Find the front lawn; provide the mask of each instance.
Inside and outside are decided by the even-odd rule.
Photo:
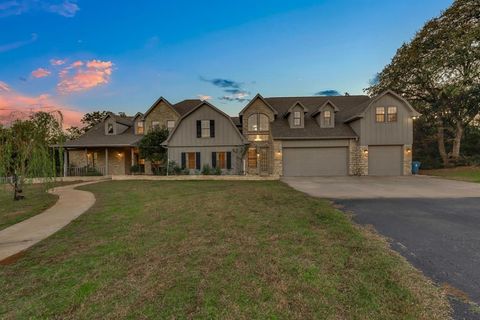
[[[55,204],[58,198],[56,195],[53,195],[46,192],[48,188],[61,185],[70,184],[68,183],[51,183],[46,185],[44,184],[26,184],[23,188],[23,195],[25,195],[25,199],[18,201],[13,201],[13,193],[12,188],[9,184],[0,185],[0,230],[29,218],[41,212]]]
[[[442,169],[430,170],[422,170],[421,173],[422,174],[437,176],[450,179],[467,181],[472,182],[480,182],[480,167],[459,167],[455,168]]]
[[[353,225],[348,218],[325,201],[312,198],[277,181],[258,182],[208,181],[114,181],[80,187],[95,193],[97,202],[90,210],[62,230],[29,250],[13,264],[0,266],[0,318],[98,318],[189,319],[194,318],[247,319],[445,319],[450,311],[445,296],[402,258],[388,249],[386,243],[376,236]]]

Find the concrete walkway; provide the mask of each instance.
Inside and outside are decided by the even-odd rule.
[[[0,231],[0,261],[19,253],[53,234],[68,224],[89,209],[95,202],[95,198],[93,194],[85,191],[75,190],[75,187],[86,185],[99,182],[95,181],[53,188],[49,190],[50,193],[58,195],[60,199],[52,207],[39,214],[21,222]]]

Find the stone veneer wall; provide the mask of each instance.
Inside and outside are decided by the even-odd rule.
[[[283,174],[283,158],[282,141],[273,141],[273,175],[276,176],[282,176]]]
[[[349,175],[354,175],[361,176],[368,175],[368,146],[359,146],[358,141],[354,140],[350,140],[349,147]]]
[[[411,175],[412,173],[412,145],[404,145],[403,148],[403,154],[404,152],[403,161],[403,174],[406,175]]]
[[[145,119],[144,126],[144,133],[148,133],[151,127],[152,121],[158,121],[161,128],[162,127],[167,127],[167,120],[174,120],[176,125],[178,121],[179,116],[173,109],[162,101],[149,113]]]

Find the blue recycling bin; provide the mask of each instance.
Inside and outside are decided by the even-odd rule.
[[[412,174],[416,175],[420,172],[419,171],[421,165],[421,162],[417,161],[413,161],[412,164]]]

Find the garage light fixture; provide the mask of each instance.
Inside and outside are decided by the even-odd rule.
[[[368,149],[364,149],[366,150],[363,150],[363,153],[366,155],[368,155]]]
[[[411,153],[412,149],[411,151],[411,148],[407,148],[406,151],[407,153]]]

